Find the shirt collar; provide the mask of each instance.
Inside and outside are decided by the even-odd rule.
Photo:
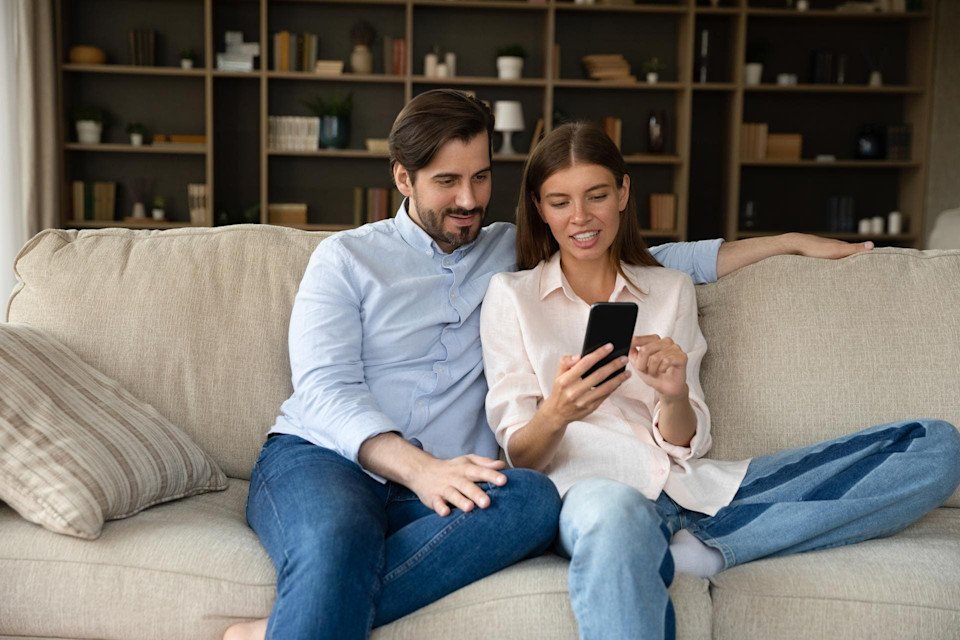
[[[466,245],[459,247],[448,255],[440,248],[429,234],[413,221],[409,214],[408,209],[409,198],[404,198],[396,214],[396,226],[402,238],[412,247],[429,255],[441,255],[448,256],[458,259],[472,248],[484,233],[485,229],[481,228],[480,232],[474,241]]]
[[[540,278],[539,296],[541,300],[554,291],[560,288],[569,300],[576,301],[583,300],[575,293],[562,271],[560,260],[560,252],[556,251],[548,260],[543,263]],[[642,293],[618,272],[610,300],[617,300],[624,289],[628,291],[636,298],[642,298]],[[631,267],[624,265],[629,273]]]

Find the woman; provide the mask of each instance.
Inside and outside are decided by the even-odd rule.
[[[699,380],[699,367],[707,346],[698,326],[695,293],[687,275],[660,267],[642,242],[625,162],[616,147],[599,128],[580,122],[558,127],[537,146],[525,168],[517,222],[518,272],[493,277],[484,300],[480,324],[488,389],[487,419],[511,464],[547,472],[564,496],[555,551],[571,559],[569,581],[572,605],[583,638],[673,638],[675,629],[674,611],[667,592],[676,569],[705,576],[757,558],[842,545],[894,533],[944,501],[960,482],[960,436],[952,425],[938,421],[906,422],[879,426],[819,444],[737,462],[702,459],[711,446],[710,419]],[[582,380],[581,376],[608,352],[609,345],[581,358],[576,355],[584,335],[590,304],[603,301],[634,302],[640,309],[629,357],[614,361]],[[628,360],[632,368],[601,384]]]

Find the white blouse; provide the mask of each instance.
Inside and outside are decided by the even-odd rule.
[[[637,302],[639,311],[634,335],[656,334],[671,338],[688,354],[687,379],[690,399],[698,424],[689,446],[678,446],[665,441],[657,428],[660,410],[656,392],[633,374],[592,415],[569,424],[553,460],[544,470],[563,494],[577,481],[592,477],[606,477],[631,485],[654,501],[662,490],[682,507],[713,516],[733,499],[747,470],[749,459],[735,462],[702,459],[711,447],[710,418],[699,379],[699,368],[707,346],[697,322],[697,306],[693,284],[687,274],[665,268],[622,265],[636,287],[618,274],[609,302]],[[485,372],[489,388],[486,403],[487,420],[509,461],[509,438],[531,420],[543,400],[550,394],[561,356],[580,353],[590,306],[575,294],[561,271],[559,253],[528,271],[495,274],[489,285],[481,310],[481,337]]]

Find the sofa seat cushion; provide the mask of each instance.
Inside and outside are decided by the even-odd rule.
[[[90,638],[116,640],[219,640],[230,623],[268,616],[275,597],[275,569],[255,534],[245,523],[244,513],[248,482],[230,478],[227,490],[156,506],[131,519],[107,522],[99,539],[93,541],[56,535],[28,522],[0,502],[0,637],[59,638]],[[460,590],[373,633],[373,640],[395,640],[435,638],[523,640],[577,638],[577,629],[567,593],[567,561],[551,554],[516,565]],[[678,639],[710,639],[712,611],[707,581],[685,574],[678,574],[670,590],[678,620]]]
[[[818,640],[857,640],[956,638],[960,627],[960,508],[939,508],[892,537],[873,540],[846,547],[757,561],[722,572],[711,579],[714,620],[713,637],[717,640]]]
[[[246,524],[243,518],[248,482],[231,478],[226,491],[201,495],[151,508],[133,518],[106,523],[99,540],[86,540],[54,534],[28,522],[0,503],[0,635],[40,637],[158,640],[217,638],[237,618],[268,612],[275,595],[275,571],[254,532]]]

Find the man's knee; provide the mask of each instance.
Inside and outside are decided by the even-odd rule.
[[[548,477],[539,472],[528,469],[508,469],[503,472],[507,477],[507,483],[501,487],[490,485],[487,489],[492,503],[511,513],[511,521],[527,535],[541,541],[544,549],[552,540],[555,534],[561,505],[561,501],[555,485]]]

